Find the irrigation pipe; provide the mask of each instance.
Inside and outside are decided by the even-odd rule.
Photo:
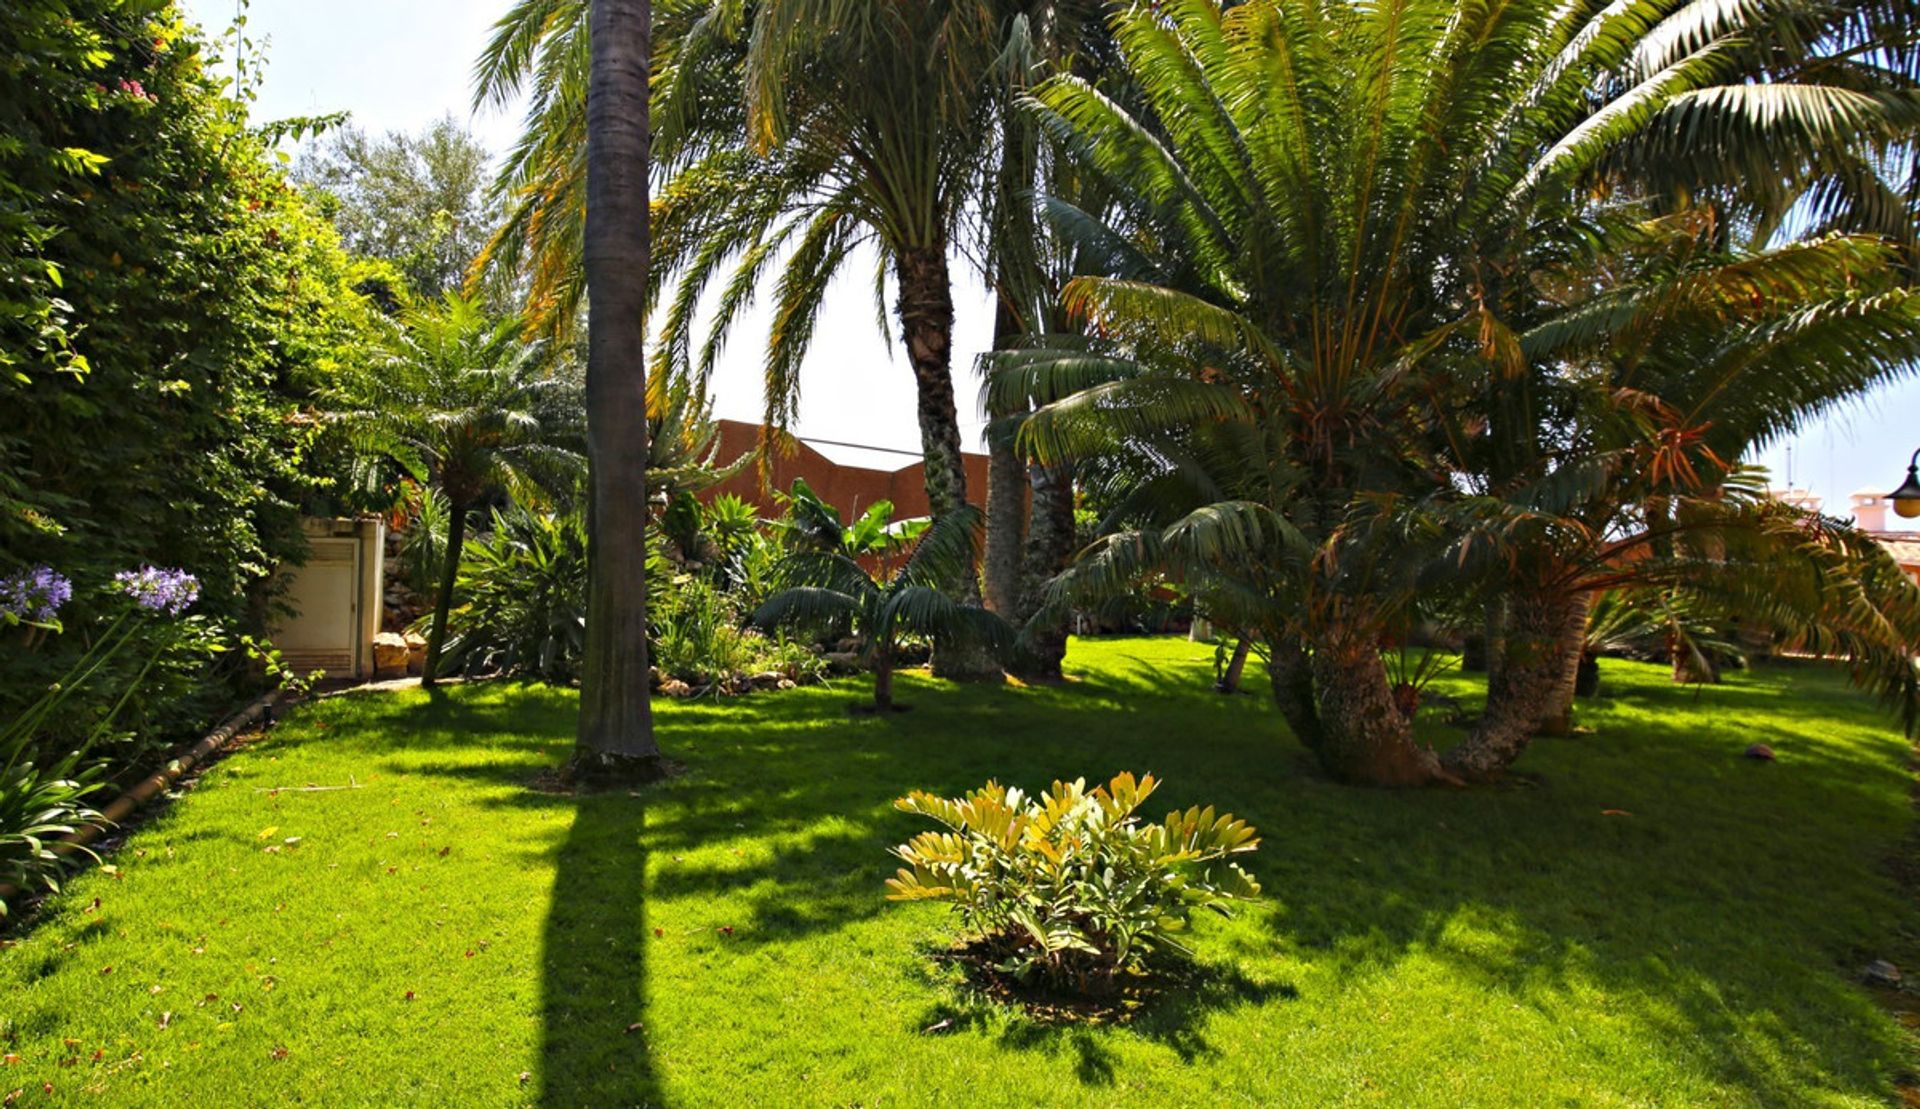
[[[60,838],[50,847],[56,853],[70,855],[88,846],[222,749],[245,729],[254,724],[281,699],[283,691],[274,690],[259,697],[208,734],[190,749],[168,760],[162,768],[136,783],[105,808],[95,820]],[[0,899],[10,898],[22,891],[10,885],[0,884]]]

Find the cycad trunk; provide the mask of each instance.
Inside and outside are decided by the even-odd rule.
[[[1336,779],[1351,784],[1385,787],[1421,787],[1447,779],[1434,752],[1414,743],[1411,724],[1395,702],[1376,640],[1357,630],[1337,628],[1314,644],[1310,660],[1320,737],[1315,752],[1322,766]]]
[[[1271,689],[1277,707],[1297,739],[1310,750],[1317,752],[1322,745],[1323,736],[1315,703],[1310,657],[1302,641],[1296,635],[1268,633],[1270,652],[1268,667]]]
[[[588,608],[577,748],[569,773],[586,781],[645,780],[665,771],[653,732],[650,702],[645,579],[648,439],[643,314],[649,259],[648,233],[650,0],[592,0],[587,142],[588,206],[584,258],[590,306],[586,409],[590,468]]]
[[[898,309],[906,348],[916,381],[918,419],[921,432],[926,490],[932,515],[939,520],[968,504],[967,483],[951,370],[951,341],[954,313],[945,243],[932,245],[899,250],[895,258],[899,292]],[[936,650],[933,672],[943,677],[975,680],[998,676],[1001,672],[989,649],[970,646]],[[959,602],[979,608],[981,600],[975,568],[969,565],[952,587]]]
[[[1519,757],[1557,703],[1556,698],[1563,685],[1571,692],[1572,673],[1578,665],[1579,639],[1584,633],[1587,609],[1584,596],[1559,591],[1539,590],[1518,593],[1510,600],[1505,617],[1502,655],[1494,656],[1485,709],[1468,738],[1447,753],[1443,765],[1462,779],[1481,781],[1497,779]]]
[[[1027,625],[1014,664],[1014,672],[1025,681],[1059,681],[1067,648],[1066,613],[1054,613],[1046,621],[1034,622],[1045,604],[1047,590],[1053,578],[1064,569],[1073,554],[1075,543],[1073,472],[1070,466],[1031,467],[1028,473],[1031,505],[1027,542],[1021,572],[1019,621]]]
[[[430,627],[421,685],[430,689],[437,679],[459,564],[463,548],[469,507],[463,503],[450,503],[446,547],[433,618]]]
[[[1561,673],[1539,727],[1538,734],[1550,736],[1567,736],[1573,733],[1573,711],[1579,685],[1581,664],[1584,654],[1588,619],[1591,609],[1591,596],[1583,592],[1576,595],[1571,602],[1578,610],[1567,616],[1556,648]]]

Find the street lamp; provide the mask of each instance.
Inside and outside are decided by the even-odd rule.
[[[1889,495],[1898,516],[1909,519],[1920,518],[1920,450],[1916,450],[1909,467],[1905,481],[1900,487]]]

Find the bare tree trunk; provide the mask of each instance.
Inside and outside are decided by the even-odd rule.
[[[430,628],[421,684],[423,688],[431,688],[437,679],[464,541],[469,509],[465,503],[450,503],[446,546],[433,619]]]
[[[1443,765],[1462,779],[1486,781],[1499,777],[1524,751],[1548,712],[1552,711],[1559,688],[1569,682],[1569,672],[1577,663],[1577,645],[1570,665],[1567,649],[1577,627],[1583,635],[1586,609],[1583,597],[1563,593],[1524,591],[1511,597],[1505,622],[1503,655],[1494,659],[1494,671],[1489,680],[1486,707],[1468,738],[1447,753]]]
[[[642,780],[660,776],[666,769],[655,740],[651,716],[645,581],[648,437],[643,308],[649,261],[650,79],[650,0],[592,0],[587,142],[588,202],[584,258],[589,300],[589,358],[586,381],[587,432],[590,467],[588,612],[577,747],[569,775],[585,781]]]
[[[1351,784],[1387,787],[1416,787],[1448,780],[1435,753],[1414,743],[1411,724],[1396,705],[1377,643],[1370,635],[1336,628],[1332,634],[1314,644],[1311,660],[1315,704],[1321,733],[1316,752],[1323,767],[1338,780]]]
[[[895,706],[894,697],[894,665],[890,650],[877,654],[874,670],[874,706],[880,712],[891,712]]]
[[[1251,652],[1252,636],[1243,634],[1238,638],[1234,650],[1222,676],[1216,684],[1216,692],[1227,694],[1237,693],[1240,688],[1246,663]]]
[[[1554,688],[1537,734],[1551,736],[1565,736],[1573,733],[1573,712],[1586,638],[1588,616],[1591,610],[1591,595],[1583,592],[1576,595],[1571,602],[1578,610],[1568,615],[1556,648],[1563,669],[1558,683]]]
[[[898,309],[905,343],[915,377],[925,471],[925,486],[932,515],[938,520],[967,505],[967,482],[951,370],[951,341],[954,313],[945,243],[899,250],[895,256],[899,293]],[[1002,670],[990,651],[976,645],[956,646],[935,651],[933,671],[941,677],[975,680],[999,676]],[[952,586],[961,604],[979,607],[982,601],[974,567],[969,566]]]

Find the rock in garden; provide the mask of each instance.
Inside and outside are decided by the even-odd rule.
[[[693,692],[692,688],[685,682],[675,679],[669,679],[661,684],[660,693],[665,696],[673,698],[683,698],[691,696]]]
[[[1890,989],[1899,988],[1902,984],[1902,973],[1898,967],[1886,960],[1875,960],[1866,966],[1863,973],[1864,980],[1868,985]]]
[[[769,689],[777,687],[784,677],[780,672],[763,672],[752,675],[750,682],[755,689]]]
[[[407,659],[414,653],[407,649],[407,637],[396,632],[383,632],[373,637],[373,676],[381,679],[407,677]]]
[[[408,650],[407,673],[413,676],[419,676],[424,674],[428,643],[425,637],[409,631],[403,637]]]
[[[1744,756],[1750,759],[1770,761],[1776,759],[1776,754],[1770,746],[1763,744],[1755,744],[1748,747],[1744,752]]]

